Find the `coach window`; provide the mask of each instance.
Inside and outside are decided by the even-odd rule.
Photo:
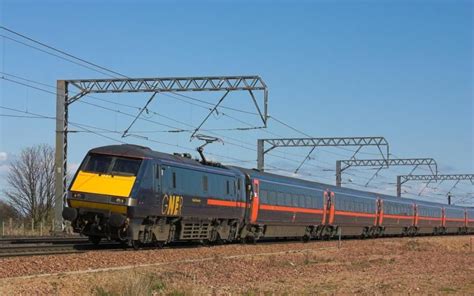
[[[268,194],[266,190],[260,190],[260,202],[262,203],[266,203],[264,204],[268,203]]]
[[[284,193],[280,192],[277,192],[277,204],[280,205],[284,205],[285,203],[285,198]]]
[[[292,198],[292,206],[296,207],[300,206],[299,205],[298,195],[294,194],[291,194]]]
[[[288,206],[291,206],[292,204],[292,196],[290,194],[286,193],[284,193],[285,198],[285,202],[284,204]]]
[[[226,180],[226,195],[230,195],[230,185],[228,180]]]
[[[305,197],[302,195],[298,195],[299,203],[299,207],[303,207],[304,209],[305,205]]]
[[[276,204],[276,193],[273,191],[269,191],[268,196],[268,203],[274,205]]]

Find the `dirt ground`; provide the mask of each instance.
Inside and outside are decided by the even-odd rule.
[[[474,245],[474,236],[450,236],[446,237],[392,238],[369,240],[344,240],[339,249],[335,241],[302,243],[298,242],[266,243],[254,245],[231,245],[207,247],[190,247],[136,251],[97,251],[79,254],[0,259],[0,295],[278,295],[327,294],[391,295],[424,294],[434,295],[443,294],[474,295],[474,252],[470,239]]]

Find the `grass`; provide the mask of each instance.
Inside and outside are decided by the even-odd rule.
[[[419,242],[415,240],[409,240],[405,245],[405,249],[409,251],[424,251],[425,249],[425,247]]]
[[[369,268],[371,266],[370,262],[369,262],[365,260],[360,260],[362,261],[352,261],[350,262],[351,266],[361,268]]]
[[[186,294],[186,292],[182,291],[174,290],[176,291],[170,291],[172,292],[165,294],[168,296],[185,296]]]
[[[457,291],[457,289],[450,287],[443,287],[439,289],[440,292],[447,293],[456,293]]]
[[[329,257],[313,256],[307,253],[305,253],[305,257],[303,263],[305,264],[303,265],[316,264],[322,264],[332,262],[335,260],[333,257]]]
[[[110,283],[109,285],[96,287],[94,291],[93,291],[96,296],[143,296],[161,294],[163,293],[166,287],[164,283],[160,278],[153,274],[147,274],[131,273],[126,276],[117,279],[117,282]],[[180,296],[185,294],[178,291],[173,291],[166,295]]]

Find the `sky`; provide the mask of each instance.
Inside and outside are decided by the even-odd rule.
[[[389,141],[392,157],[431,157],[436,159],[441,173],[474,173],[473,38],[473,1],[198,1],[22,1],[0,0],[0,19],[1,25],[86,60],[132,77],[206,76],[213,75],[259,75],[269,88],[269,112],[271,116],[313,137],[363,136],[383,136]],[[189,133],[164,132],[177,127],[183,129],[198,125],[207,114],[207,109],[192,98],[216,103],[222,93],[188,93],[192,99],[159,93],[140,120],[131,129],[133,135],[122,139],[119,133],[124,131],[134,118],[122,113],[137,114],[138,110],[120,104],[143,107],[150,94],[94,95],[70,106],[70,122],[86,124],[97,132],[100,128],[115,132],[95,134],[76,127],[69,137],[69,168],[74,171],[90,148],[114,143],[112,139],[144,145],[165,152],[192,152],[201,142],[189,139]],[[0,77],[0,106],[55,117],[55,86],[57,79],[104,78],[105,75],[45,53],[11,40],[33,44],[0,28]],[[54,145],[55,120],[9,117],[4,115],[26,115],[0,108],[0,151],[0,187],[6,187],[5,179],[9,163],[17,158],[23,148],[42,143]],[[223,142],[205,147],[210,157],[219,161],[247,167],[256,167],[256,138],[299,137],[304,136],[271,118],[266,130],[214,132]],[[326,148],[317,148],[297,176],[333,184],[335,160],[349,158],[355,148]],[[382,170],[365,188],[375,169],[349,168],[345,177],[347,187],[394,193],[396,175],[410,173],[411,167]],[[291,174],[308,153],[309,148],[275,149],[266,159],[269,171]],[[261,125],[256,116],[219,108],[202,129],[228,129]],[[415,197],[423,190],[422,198],[441,201],[454,183],[426,184],[412,182],[405,187],[405,195]],[[255,108],[247,93],[231,93],[223,102],[225,106],[255,113]],[[461,200],[473,195],[472,184],[461,182],[452,190]],[[365,148],[358,158],[379,158],[377,151]],[[417,168],[417,174],[427,174],[426,168]],[[86,103],[107,106],[108,110]],[[97,97],[117,103],[98,101]],[[256,98],[262,103],[261,93]]]

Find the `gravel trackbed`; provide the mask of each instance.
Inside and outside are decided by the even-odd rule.
[[[197,246],[135,251],[130,250],[110,251],[104,250],[75,254],[8,258],[0,259],[0,295],[105,295],[145,295],[149,294],[164,295],[242,295],[360,294],[364,295],[383,294],[445,294],[474,295],[474,246],[470,245],[473,236],[448,236],[446,237],[392,238],[369,240],[355,240],[343,241],[339,249],[334,241],[324,242],[318,241],[306,243],[296,242],[266,243],[251,245],[229,245],[206,247]],[[152,290],[139,290],[145,285],[143,279]],[[149,277],[154,280],[146,282]]]

